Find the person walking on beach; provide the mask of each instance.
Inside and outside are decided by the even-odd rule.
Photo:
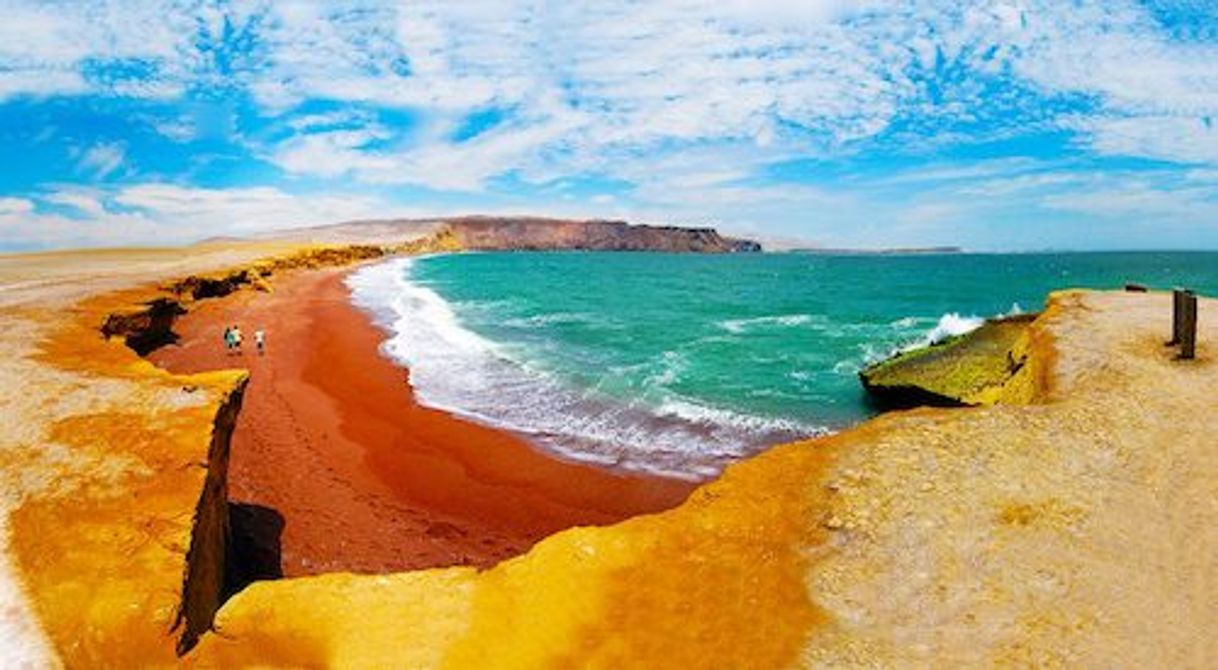
[[[231,334],[234,352],[241,354],[242,334],[238,326],[234,325],[231,329]]]
[[[255,331],[254,335],[256,348],[259,355],[264,355],[265,351],[265,332],[260,328]]]
[[[223,335],[223,341],[226,355],[231,354],[233,347],[232,326],[225,328]]]

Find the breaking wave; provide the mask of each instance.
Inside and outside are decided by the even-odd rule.
[[[642,400],[626,402],[598,392],[595,388],[580,388],[540,368],[519,351],[509,349],[466,328],[451,305],[435,291],[411,279],[411,270],[417,259],[399,259],[363,269],[347,278],[356,304],[370,312],[389,335],[381,350],[408,369],[417,398],[427,405],[529,436],[533,441],[569,459],[700,480],[717,474],[726,464],[768,446],[826,432],[824,428],[712,407],[661,390],[681,372],[682,356],[670,351],[660,357]],[[806,314],[743,321],[735,326],[743,329],[769,323],[784,325],[804,323],[812,318]],[[583,319],[587,315],[562,315],[550,318]]]

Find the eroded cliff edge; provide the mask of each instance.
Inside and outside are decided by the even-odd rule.
[[[58,259],[103,267],[128,260],[151,271],[127,282],[129,287],[88,296],[88,285],[68,276],[49,285],[22,286],[1,296],[0,319],[16,346],[0,368],[0,379],[20,393],[8,395],[0,409],[0,473],[3,477],[4,555],[17,571],[0,570],[0,590],[18,603],[5,616],[24,621],[13,644],[36,665],[127,667],[171,664],[209,629],[227,587],[229,520],[226,478],[229,442],[248,375],[240,369],[174,376],[136,356],[173,339],[173,320],[199,302],[244,289],[268,290],[265,280],[272,274],[354,263],[394,252],[450,248],[447,238],[434,240],[435,247],[312,247],[265,245],[209,248],[182,262],[179,251],[104,252],[89,258]],[[173,280],[183,268],[199,271]]]

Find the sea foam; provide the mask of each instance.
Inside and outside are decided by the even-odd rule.
[[[713,476],[727,463],[772,444],[824,432],[823,428],[770,418],[753,416],[667,394],[658,399],[623,401],[560,379],[523,354],[466,329],[452,305],[432,289],[411,278],[416,259],[399,259],[360,270],[347,279],[356,304],[372,313],[378,323],[390,333],[381,350],[408,369],[417,398],[425,404],[484,423],[528,435],[540,445],[570,459],[695,479]],[[680,372],[681,356],[674,354],[663,358],[651,382],[660,387]]]
[[[780,327],[790,327],[808,324],[814,322],[816,318],[812,315],[804,314],[789,314],[757,317],[745,319],[733,319],[721,321],[717,325],[730,333],[739,334],[758,328],[779,326]]]
[[[972,316],[962,316],[955,312],[942,315],[936,325],[924,338],[925,344],[935,344],[950,338],[966,334],[980,327],[985,321],[984,317]]]

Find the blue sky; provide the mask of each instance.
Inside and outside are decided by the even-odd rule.
[[[51,4],[0,1],[0,249],[164,243],[361,218],[487,213],[623,218],[639,222],[709,225],[771,241],[862,247],[954,244],[976,249],[1218,248],[1218,1],[1163,2],[992,0],[950,2],[842,0],[609,3],[511,2],[312,3],[142,2]]]

